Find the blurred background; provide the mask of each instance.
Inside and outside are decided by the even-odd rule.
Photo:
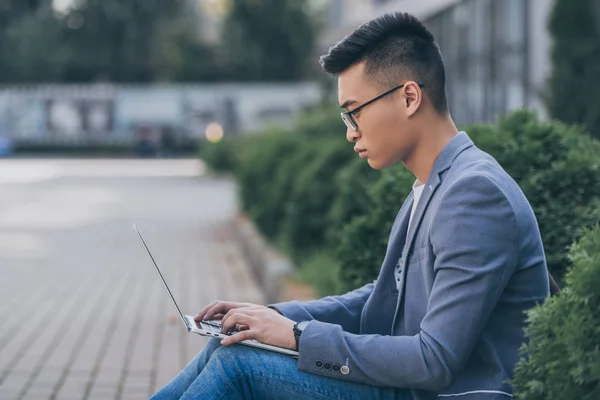
[[[493,155],[522,187],[538,218],[550,271],[568,293],[532,313],[530,358],[521,362],[515,384],[521,398],[600,398],[598,349],[600,318],[600,96],[596,86],[600,72],[600,0],[0,0],[0,399],[145,399],[166,383],[203,347],[206,339],[186,333],[131,226],[137,223],[184,313],[193,314],[210,301],[220,299],[265,303],[343,293],[376,279],[385,251],[390,227],[415,178],[401,164],[377,173],[353,153],[339,115],[335,80],[321,73],[317,58],[358,25],[386,12],[407,11],[420,18],[436,37],[446,63],[448,104],[455,120],[481,148]]]

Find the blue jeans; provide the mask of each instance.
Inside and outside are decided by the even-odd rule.
[[[203,399],[324,399],[380,399],[413,400],[409,390],[374,386],[349,382],[302,372],[297,369],[297,360],[289,356],[273,352],[240,345],[221,346],[218,339],[211,338],[201,352],[168,384],[152,396],[150,400],[177,399],[193,400]]]

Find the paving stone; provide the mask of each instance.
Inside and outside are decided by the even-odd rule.
[[[123,400],[145,398],[170,381],[201,349],[208,339],[186,333],[159,279],[132,228],[135,222],[143,235],[184,313],[194,314],[211,300],[222,299],[262,302],[264,297],[256,284],[231,232],[237,209],[235,189],[231,182],[196,176],[202,167],[194,160],[3,160],[3,166],[10,166],[18,180],[19,168],[55,171],[34,181],[0,180],[0,294],[0,378],[0,400],[10,400],[25,392],[23,399],[46,399],[53,395],[58,400],[86,399],[115,399],[119,389]]]

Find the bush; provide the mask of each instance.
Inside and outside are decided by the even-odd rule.
[[[336,257],[341,265],[339,277],[341,290],[348,291],[361,286],[377,278],[386,250],[390,231],[394,220],[405,199],[412,189],[412,185],[416,179],[413,174],[402,165],[398,164],[381,172],[381,176],[369,189],[369,196],[372,206],[366,214],[355,217],[343,228],[339,245],[335,251]]]
[[[227,138],[215,143],[206,142],[201,146],[199,154],[201,159],[213,170],[219,172],[233,172],[236,168],[239,162],[239,150],[243,147],[242,138]]]
[[[300,265],[299,272],[300,279],[314,288],[318,297],[323,297],[328,295],[341,293],[338,276],[339,262],[330,253],[321,251],[311,252],[305,256]]]
[[[513,382],[517,398],[531,400],[553,399],[570,400],[600,399],[600,290],[600,226],[596,226],[593,230],[589,231],[573,249],[569,255],[574,265],[566,275],[567,286],[559,295],[547,300],[543,305],[539,305],[528,313],[528,326],[525,332],[530,341],[521,348],[523,357],[516,366]]]
[[[261,231],[272,240],[278,232],[280,221],[278,209],[281,205],[274,205],[267,200],[272,193],[275,180],[279,170],[285,162],[297,152],[301,145],[299,138],[284,131],[273,130],[263,134],[253,136],[252,140],[247,140],[239,159],[239,166],[235,172],[239,192],[239,196],[242,207],[253,219]]]
[[[534,113],[527,111],[518,111],[502,119],[498,125],[482,124],[464,128],[478,147],[494,156],[520,186],[528,198],[537,217],[544,244],[548,266],[554,277],[560,280],[569,263],[567,257],[569,246],[581,237],[583,231],[598,219],[594,213],[600,198],[600,143],[586,135],[577,127],[555,122],[540,122]],[[389,232],[397,212],[410,190],[415,178],[403,165],[397,165],[384,171],[371,189],[370,200],[371,210],[363,217],[352,220],[342,230],[339,247],[334,251],[344,268],[340,270],[340,287],[350,290],[376,278],[385,253]]]
[[[379,172],[371,168],[366,161],[357,157],[336,173],[332,179],[336,192],[333,203],[327,216],[327,239],[329,246],[333,249],[338,248],[340,241],[340,235],[344,226],[350,222],[354,217],[368,213],[374,206],[369,195],[369,187],[380,177]]]
[[[560,280],[568,264],[567,254],[571,245],[581,237],[583,231],[596,221],[594,213],[600,197],[600,142],[591,138],[576,126],[570,126],[557,122],[540,122],[534,113],[526,111],[518,111],[501,120],[498,126],[476,126],[466,129],[477,146],[491,154],[517,182],[529,200],[537,218],[544,244],[548,266],[552,274]]]
[[[277,169],[274,179],[270,184],[271,190],[267,197],[265,195],[263,207],[272,215],[273,225],[271,231],[273,234],[273,239],[278,239],[278,241],[288,252],[290,246],[287,245],[281,236],[281,232],[287,212],[291,206],[290,199],[297,180],[298,173],[308,166],[315,157],[315,151],[312,144],[300,140],[296,149],[286,159],[282,160]]]
[[[315,249],[336,257],[340,264],[338,289],[353,289],[376,277],[384,256],[391,226],[400,207],[410,190],[415,178],[401,163],[382,172],[372,170],[364,160],[356,159],[348,144],[344,140],[337,113],[329,111],[303,115],[297,119],[291,133],[279,130],[256,136],[237,147],[239,166],[236,173],[242,205],[265,235],[288,250],[296,261],[302,261],[303,255]],[[579,128],[556,122],[540,122],[534,112],[518,111],[502,119],[498,125],[480,124],[464,128],[476,145],[496,158],[521,187],[529,200],[538,220],[550,271],[559,281],[569,263],[567,256],[569,246],[580,238],[583,231],[597,220],[593,214],[600,197],[600,143],[586,135]]]
[[[309,140],[319,139],[327,137],[331,137],[341,139],[345,138],[345,134],[346,128],[340,117],[341,108],[336,104],[328,104],[324,106],[320,105],[314,109],[310,109],[299,113],[295,119],[293,125],[292,130],[295,134],[303,136]]]
[[[322,140],[316,145],[312,143],[314,157],[301,169],[295,172],[294,183],[286,209],[282,232],[285,241],[289,244],[295,258],[307,250],[326,247],[325,237],[327,216],[335,197],[336,189],[332,182],[335,172],[344,166],[355,156],[348,143],[338,139]]]

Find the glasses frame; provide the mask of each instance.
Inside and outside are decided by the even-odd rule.
[[[406,82],[402,84],[394,87],[387,91],[364,103],[358,107],[350,111],[345,112],[341,112],[341,116],[342,120],[346,126],[356,131],[358,130],[358,124],[354,118],[354,114],[369,105],[393,92],[405,86]],[[418,83],[418,87],[422,88],[426,85]]]

